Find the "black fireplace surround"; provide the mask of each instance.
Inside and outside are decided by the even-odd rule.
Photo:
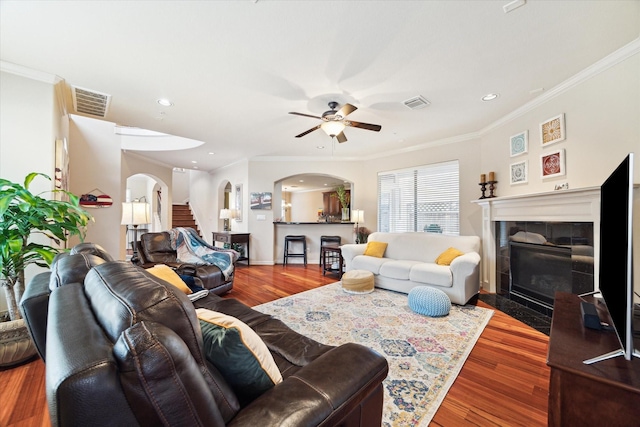
[[[525,222],[503,221],[496,224],[497,257],[499,270],[497,292],[542,313],[549,315],[552,313],[554,295],[556,291],[569,292],[579,294],[594,291],[593,270],[593,224],[582,222],[573,223],[561,222]]]

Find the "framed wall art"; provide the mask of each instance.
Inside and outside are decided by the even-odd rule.
[[[510,156],[515,157],[524,154],[528,152],[528,130],[524,131],[510,137]]]
[[[69,184],[68,180],[69,176],[69,156],[67,138],[55,140],[55,161],[54,184],[55,190],[69,191]],[[54,198],[57,200],[63,200],[68,201],[68,197],[63,191],[58,191],[54,193]]]
[[[242,210],[243,206],[242,193],[242,184],[236,184],[235,187],[235,202],[236,216],[235,221],[238,222],[242,222]]]
[[[544,153],[540,156],[541,162],[541,174],[543,179],[550,178],[558,176],[562,176],[566,174],[565,165],[565,150],[563,149],[552,151],[553,152]]]
[[[255,192],[257,193],[251,193],[250,202],[250,208],[253,210],[261,209],[264,210],[268,210],[272,209],[272,192],[259,192],[261,193]]]
[[[546,120],[540,124],[541,146],[547,146],[557,142],[563,141],[565,138],[565,119],[564,113]]]
[[[524,160],[519,162],[513,163],[510,166],[510,185],[525,184],[528,182],[528,160]]]

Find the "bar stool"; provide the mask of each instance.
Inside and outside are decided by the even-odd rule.
[[[285,238],[284,249],[283,266],[285,266],[289,257],[304,257],[304,264],[306,268],[307,262],[307,256],[306,235],[286,235]],[[302,242],[303,252],[301,253],[293,253],[289,252],[289,244],[295,242]]]
[[[341,237],[339,236],[332,236],[322,235],[320,239],[321,247],[320,249],[326,244],[328,244],[340,246],[341,242]],[[322,266],[322,250],[320,250],[320,257],[319,262],[320,266]]]

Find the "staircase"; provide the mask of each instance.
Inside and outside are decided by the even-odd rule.
[[[184,205],[180,204],[173,204],[172,207],[172,228],[180,227],[184,227],[191,228],[195,229],[201,237],[201,233],[193,217],[192,213],[188,204]]]

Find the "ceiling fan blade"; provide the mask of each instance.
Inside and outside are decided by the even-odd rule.
[[[364,123],[360,122],[350,121],[346,121],[343,123],[348,126],[360,128],[377,132],[381,130],[381,126],[380,125]]]
[[[345,117],[354,111],[358,108],[348,103],[344,105],[337,111],[336,115],[340,116],[343,118]]]
[[[336,139],[337,139],[339,143],[343,143],[347,141],[347,139],[345,135],[344,136],[344,132],[340,132],[337,136],[336,134]]]
[[[289,112],[289,114],[301,116],[313,118],[318,119],[322,119],[322,117],[316,116],[311,115],[302,113],[294,112]]]
[[[297,138],[303,137],[304,136],[320,128],[321,126],[322,125],[318,125],[300,134],[295,136]]]

